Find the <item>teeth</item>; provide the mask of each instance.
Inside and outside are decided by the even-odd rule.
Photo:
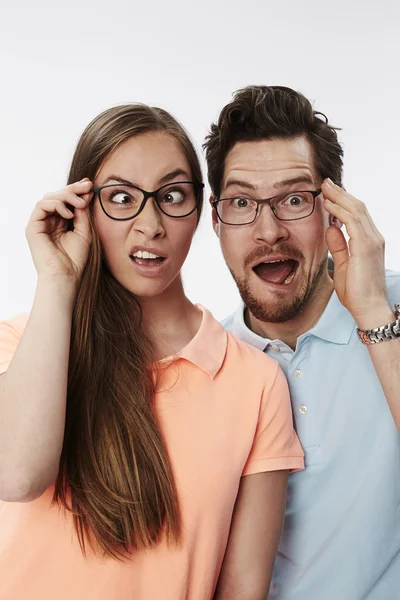
[[[137,258],[144,259],[152,259],[161,258],[159,256],[147,251],[137,250],[132,256]]]
[[[285,260],[283,259],[279,259],[281,260],[267,261],[265,262],[269,264],[281,262],[285,262]]]
[[[293,269],[293,272],[289,274],[287,278],[284,280],[284,284],[286,285],[290,283],[293,279],[295,274],[295,269]]]

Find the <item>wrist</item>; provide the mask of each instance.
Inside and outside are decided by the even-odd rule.
[[[69,276],[64,276],[44,275],[37,278],[36,298],[39,297],[49,302],[53,299],[62,303],[68,308],[72,310],[76,299],[79,283],[75,277]]]
[[[369,330],[383,326],[391,323],[396,321],[396,316],[389,304],[388,304],[376,308],[362,315],[358,315],[355,319],[358,329],[363,330]]]

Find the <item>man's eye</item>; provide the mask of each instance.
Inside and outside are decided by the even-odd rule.
[[[246,208],[248,207],[250,203],[249,200],[248,200],[244,198],[236,198],[232,200],[232,205],[236,208]]]
[[[291,195],[286,198],[285,203],[290,205],[291,206],[297,206],[301,205],[304,201],[304,199],[302,196],[298,195]]]

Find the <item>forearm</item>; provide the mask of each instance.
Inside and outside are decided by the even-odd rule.
[[[367,346],[376,372],[382,386],[387,401],[397,427],[400,433],[400,338],[396,338],[389,341],[372,344]],[[389,307],[376,313],[367,319],[365,319],[357,324],[360,329],[371,329],[384,324],[391,323],[397,319]]]
[[[0,498],[4,500],[29,500],[43,492],[57,475],[64,433],[71,323],[75,292],[74,287],[65,280],[48,280],[38,282],[33,308],[27,325],[14,357],[6,374],[0,376]]]
[[[232,521],[230,535],[216,591],[213,600],[265,600],[271,583],[272,573],[281,533],[284,518],[288,475],[288,471],[277,471],[243,477],[238,496]]]

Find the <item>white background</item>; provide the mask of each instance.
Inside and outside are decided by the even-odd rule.
[[[400,183],[399,179],[400,101],[400,5],[399,1],[299,0],[255,0],[152,1],[52,0],[18,1],[0,0],[0,166],[1,170],[0,251],[0,319],[30,309],[37,278],[23,232],[33,206],[48,191],[63,187],[76,141],[84,127],[96,114],[114,104],[136,101],[162,106],[173,113],[189,130],[199,151],[209,126],[236,89],[251,84],[287,85],[299,90],[316,103],[314,107],[328,115],[330,122],[343,128],[340,137],[345,149],[345,187],[365,202],[387,242],[387,267],[400,270]],[[210,210],[208,206],[183,273],[188,297],[209,307],[219,319],[233,310],[239,298],[220,254],[218,243],[210,225]]]

